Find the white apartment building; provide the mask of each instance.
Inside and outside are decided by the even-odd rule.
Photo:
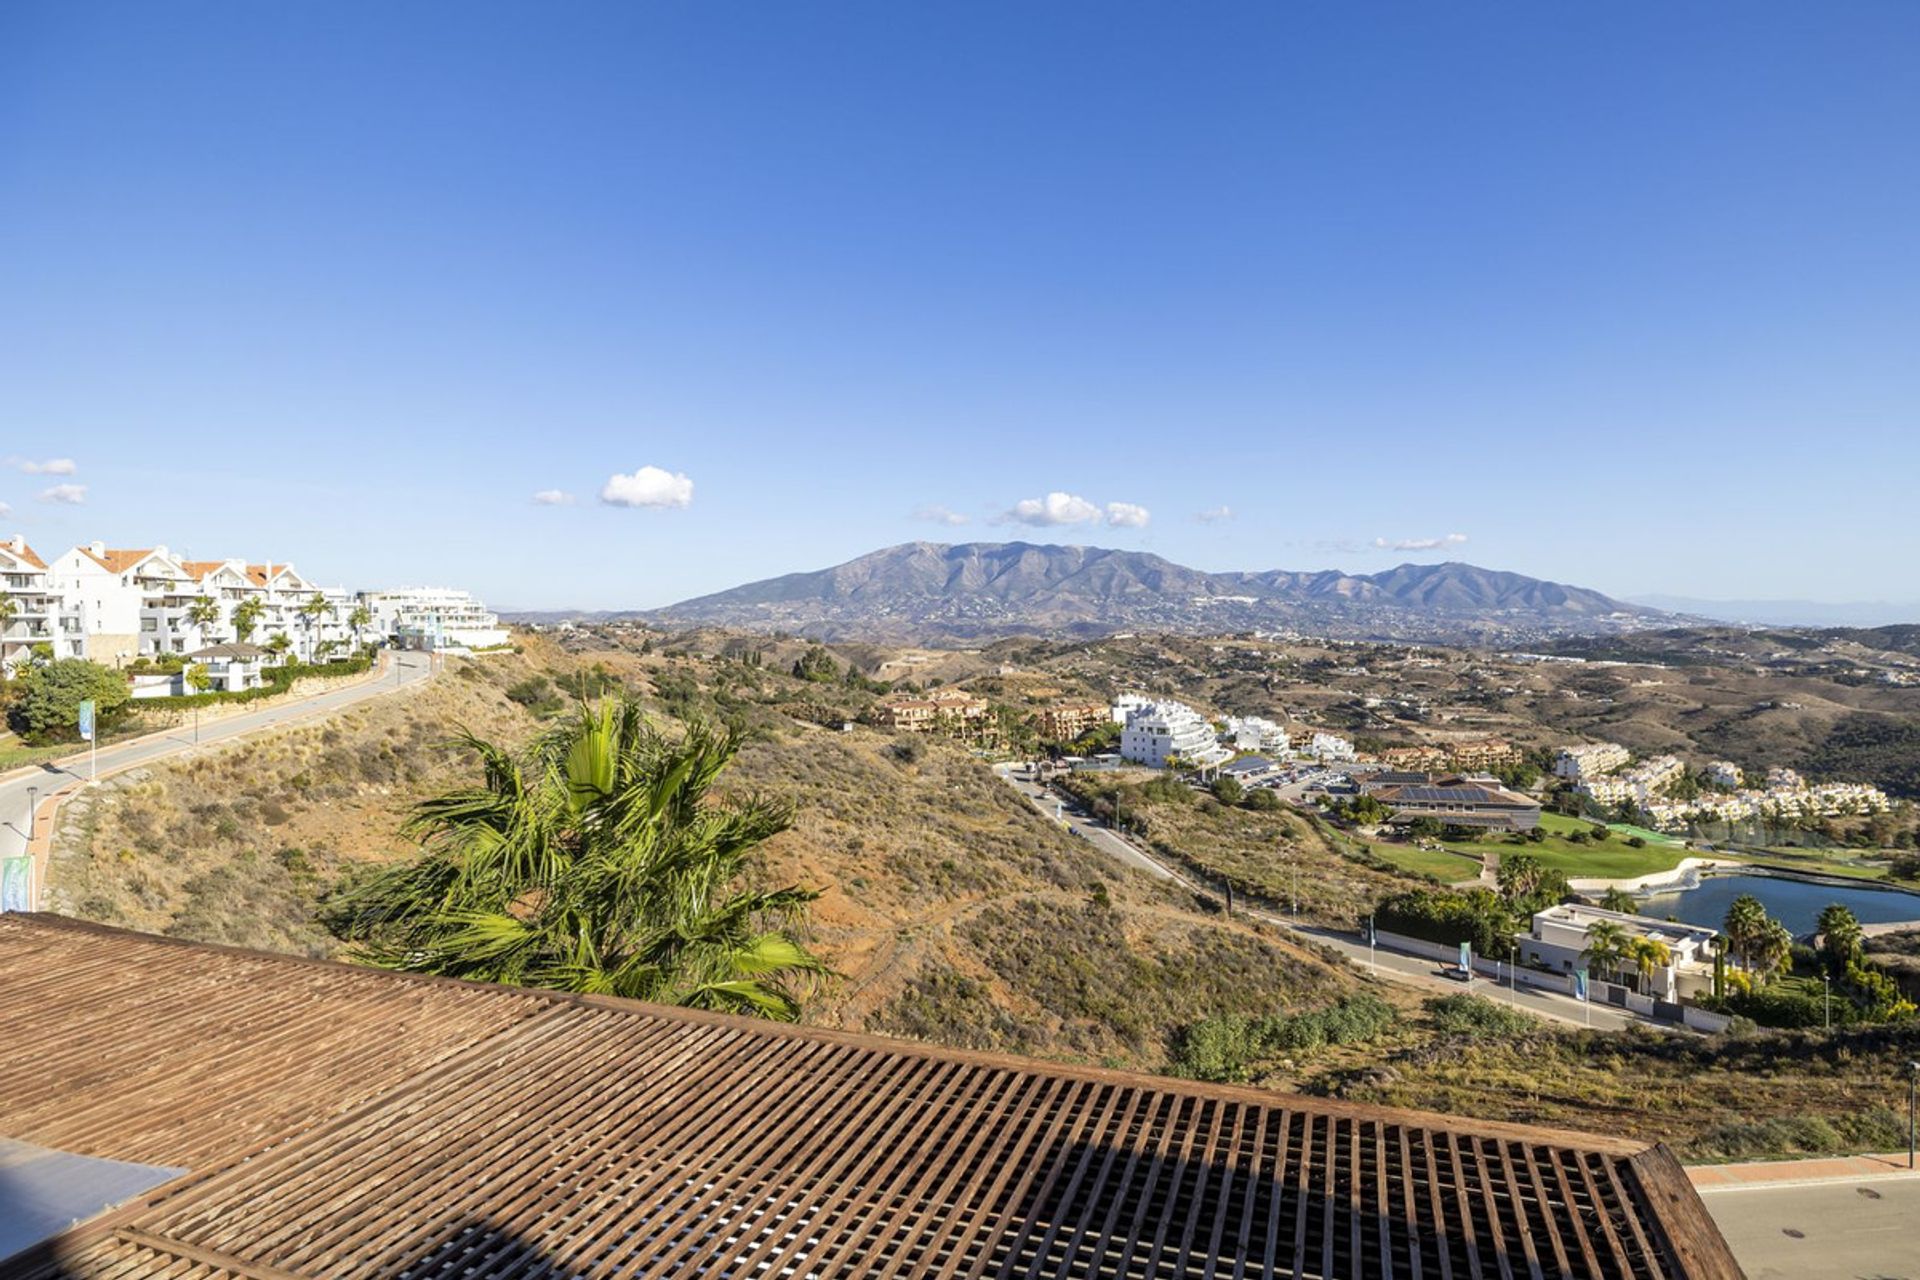
[[[400,647],[432,650],[453,648],[488,649],[510,643],[509,632],[500,626],[497,617],[467,591],[443,588],[405,588],[386,591],[363,592],[359,598],[372,615],[374,627]]]
[[[1113,723],[1124,726],[1134,712],[1143,710],[1154,705],[1152,699],[1136,694],[1124,693],[1117,696],[1110,711]]]
[[[1226,736],[1237,750],[1284,755],[1290,750],[1290,736],[1285,728],[1270,720],[1256,716],[1243,717],[1229,717],[1226,721]]]
[[[1577,783],[1611,773],[1627,764],[1632,757],[1626,748],[1616,743],[1599,743],[1566,747],[1561,749],[1556,757],[1553,770],[1556,776]]]
[[[1217,766],[1231,758],[1232,753],[1219,745],[1211,724],[1198,712],[1182,703],[1165,701],[1134,709],[1126,721],[1121,740],[1120,755],[1124,759],[1156,768],[1167,768],[1169,761],[1176,758],[1190,766],[1205,768]]]
[[[0,675],[10,675],[15,667],[26,658],[35,644],[55,645],[59,615],[59,602],[49,589],[46,564],[19,534],[8,541],[0,542]]]
[[[1742,773],[1738,765],[1730,761],[1711,761],[1705,768],[1704,773],[1705,780],[1714,785],[1735,788],[1740,787],[1743,780]]]
[[[1357,753],[1352,741],[1339,735],[1323,731],[1315,731],[1306,748],[1306,754],[1324,762],[1351,762],[1357,759]]]
[[[297,662],[315,662],[352,649],[358,639],[350,622],[356,605],[344,589],[320,589],[286,563],[253,564],[241,559],[189,562],[173,555],[165,546],[121,550],[96,542],[69,550],[48,567],[48,586],[62,604],[55,645],[56,657],[81,657],[119,668],[139,657],[182,656],[212,645],[237,641],[277,647],[276,637],[284,636],[287,656]]]

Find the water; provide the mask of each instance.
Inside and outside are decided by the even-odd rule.
[[[1903,891],[1831,885],[1792,878],[1747,874],[1703,876],[1697,888],[1662,891],[1640,899],[1639,913],[1657,918],[1675,917],[1684,922],[1720,930],[1731,902],[1742,894],[1751,894],[1762,902],[1770,916],[1782,922],[1798,937],[1815,931],[1820,910],[1833,903],[1845,905],[1864,924],[1920,920],[1920,895]]]

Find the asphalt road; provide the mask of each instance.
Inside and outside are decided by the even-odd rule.
[[[199,745],[218,743],[321,716],[431,677],[430,660],[424,655],[404,653],[394,655],[394,666],[379,678],[330,689],[310,696],[206,723],[199,734]],[[30,788],[42,798],[74,780],[89,777],[89,757],[85,754],[17,771],[0,780],[0,856],[15,856],[25,851]],[[98,766],[102,772],[156,762],[192,749],[196,745],[191,722],[174,730],[99,749]]]
[[[1480,976],[1468,984],[1445,978],[1442,965],[1434,960],[1370,947],[1355,934],[1309,925],[1261,911],[1247,910],[1246,914],[1290,930],[1342,953],[1352,964],[1382,978],[1440,994],[1466,991],[1507,1002],[1532,1013],[1568,1024],[1617,1032],[1638,1021],[1651,1026],[1665,1026],[1604,1005],[1584,1005],[1568,997],[1521,988],[1517,991]],[[1071,801],[1016,774],[1014,766],[1000,764],[994,771],[1045,815],[1072,825],[1076,834],[1125,865],[1199,890],[1199,886],[1123,839]]]
[[[1750,1280],[1920,1280],[1920,1178],[1896,1177],[1797,1185],[1704,1190],[1701,1197]]]

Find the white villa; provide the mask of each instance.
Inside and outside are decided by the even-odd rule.
[[[1133,709],[1126,720],[1122,735],[1119,755],[1124,759],[1156,768],[1164,768],[1175,758],[1191,766],[1202,768],[1215,767],[1231,758],[1232,752],[1220,746],[1211,724],[1198,712],[1182,703],[1164,700]]]
[[[1713,930],[1577,904],[1560,904],[1535,913],[1529,931],[1515,935],[1521,963],[1563,974],[1587,968],[1593,980],[1606,980],[1608,975],[1598,972],[1589,955],[1589,932],[1595,923],[1605,921],[1617,925],[1631,938],[1644,938],[1666,944],[1670,962],[1655,970],[1645,994],[1667,1001],[1711,993],[1713,965],[1712,941],[1717,934]],[[1639,974],[1631,959],[1619,960],[1619,977],[1637,982]]]
[[[1556,756],[1553,771],[1556,776],[1578,783],[1611,773],[1627,764],[1632,756],[1621,744],[1608,742],[1562,748]]]

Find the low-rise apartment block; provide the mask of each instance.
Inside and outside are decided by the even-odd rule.
[[[1340,735],[1324,731],[1315,731],[1305,749],[1305,754],[1324,762],[1351,762],[1357,760],[1357,752],[1351,740]]]
[[[16,536],[0,545],[0,675],[10,675],[14,668],[27,658],[36,644],[56,645],[60,603],[48,584],[48,565],[21,536]]]
[[[1503,738],[1487,737],[1451,743],[1448,748],[1451,767],[1460,770],[1489,770],[1509,768],[1522,762],[1525,756],[1521,748]]]
[[[1631,753],[1622,745],[1615,743],[1600,743],[1565,747],[1560,750],[1555,760],[1553,772],[1556,776],[1577,783],[1609,774],[1625,766],[1631,760]]]
[[[1711,994],[1713,930],[1577,904],[1560,904],[1534,914],[1529,930],[1514,937],[1523,964],[1564,974],[1586,969],[1594,980],[1645,987],[1641,994],[1668,1001]],[[1593,955],[1593,928],[1599,923],[1613,924],[1628,941],[1643,940],[1663,945],[1668,956],[1665,964],[1655,966],[1643,985],[1636,962],[1631,958]]]
[[[1042,737],[1055,742],[1068,742],[1109,721],[1109,709],[1107,704],[1097,702],[1058,702],[1042,708],[1036,715],[1037,727]]]

